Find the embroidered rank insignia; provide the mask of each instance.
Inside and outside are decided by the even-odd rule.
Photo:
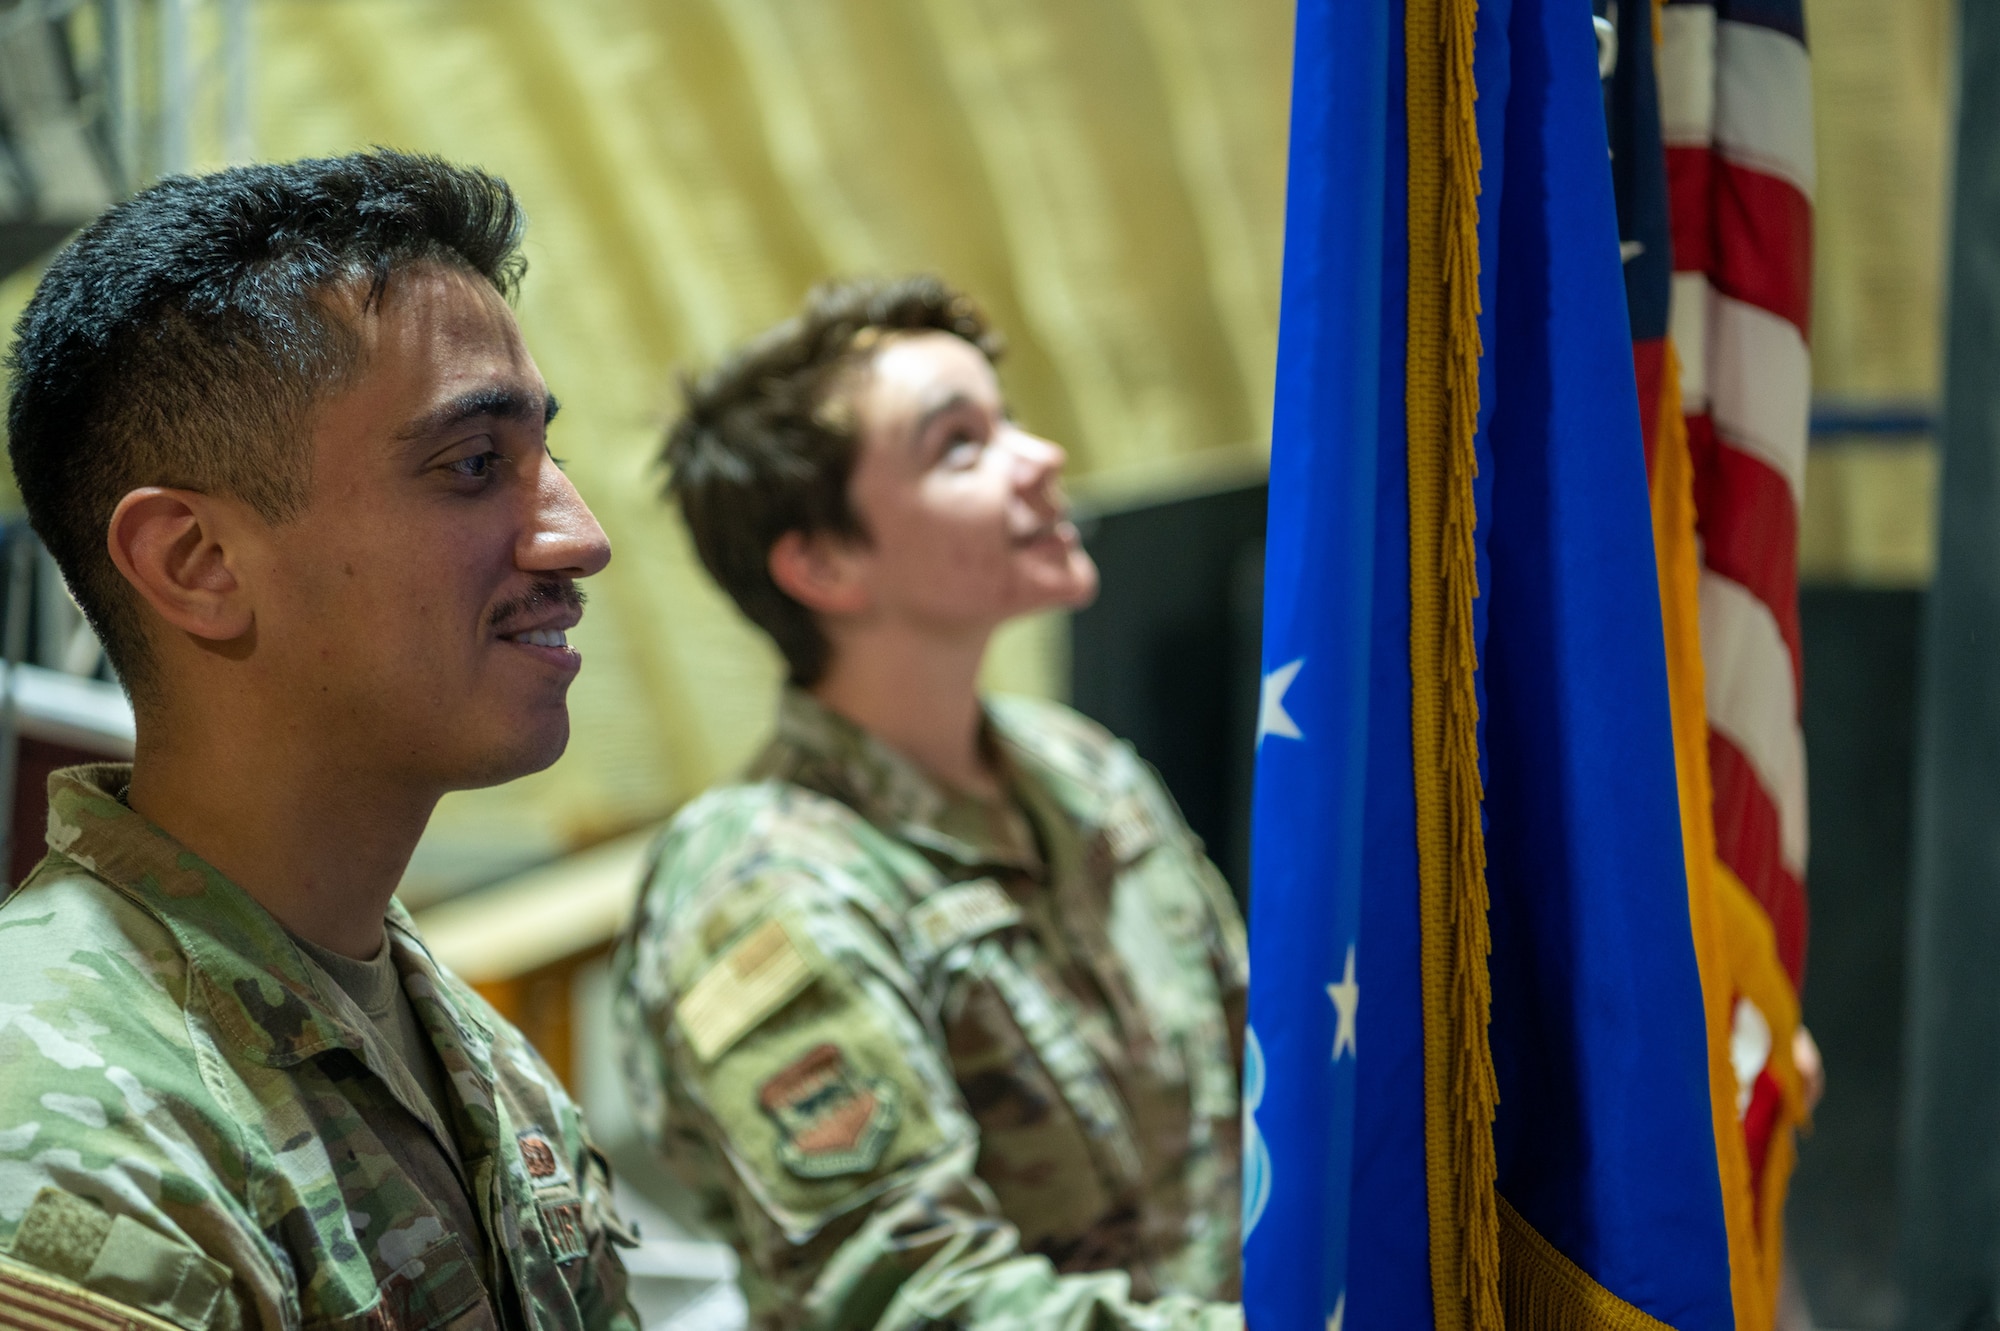
[[[540,1128],[530,1128],[518,1133],[517,1140],[522,1159],[533,1186],[538,1189],[550,1187],[570,1182],[569,1172],[564,1167],[560,1155],[546,1134]]]
[[[805,989],[814,975],[810,964],[779,921],[771,919],[754,930],[713,963],[676,1006],[676,1020],[700,1061],[709,1063],[760,1022]]]
[[[991,879],[981,879],[941,888],[911,909],[907,918],[926,961],[936,959],[958,945],[1021,922],[1020,907]]]
[[[805,1179],[821,1179],[866,1172],[879,1163],[900,1122],[900,1100],[896,1086],[886,1079],[857,1077],[842,1051],[833,1044],[819,1044],[767,1080],[759,1090],[759,1103],[779,1128],[778,1159],[790,1172]]]

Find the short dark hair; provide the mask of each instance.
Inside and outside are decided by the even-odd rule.
[[[678,502],[700,559],[745,615],[775,640],[794,683],[809,686],[824,677],[831,646],[813,614],[776,585],[769,571],[769,551],[789,531],[868,539],[848,494],[858,443],[841,391],[849,371],[865,363],[894,334],[939,330],[962,338],[996,361],[1004,344],[972,300],[933,275],[858,280],[822,285],[809,293],[799,314],[748,342],[709,372],[682,380],[685,410],[669,431],[661,458],[668,472],[665,494]]]
[[[434,158],[379,149],[347,156],[243,167],[163,180],[106,211],[57,256],[19,320],[11,356],[8,449],[28,515],[130,689],[148,681],[150,662],[136,598],[105,549],[109,519],[120,499],[135,487],[157,484],[234,496],[275,524],[302,512],[310,484],[309,417],[313,406],[357,369],[359,339],[326,300],[341,284],[366,281],[363,308],[379,300],[394,270],[432,261],[471,271],[510,296],[526,267],[519,248],[525,217],[506,183],[490,175]]]

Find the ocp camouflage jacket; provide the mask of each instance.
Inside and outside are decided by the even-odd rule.
[[[1217,1327],[1238,1325],[1237,1291],[1240,1027],[1247,974],[1243,929],[1230,894],[1154,776],[1129,747],[1064,707],[1020,699],[989,700],[986,735],[1012,798],[1004,805],[948,795],[908,761],[797,690],[784,697],[778,735],[744,783],[710,792],[683,811],[662,839],[616,965],[631,1087],[643,1126],[740,1250],[752,1313],[764,1327]]]
[[[165,1324],[191,1331],[267,1328],[636,1328],[612,1241],[624,1235],[608,1206],[609,1177],[566,1093],[518,1032],[432,959],[399,906],[387,920],[395,963],[452,1088],[446,1125],[356,1006],[315,976],[280,925],[240,889],[119,800],[130,768],[112,765],[63,771],[50,778],[49,855],[0,908],[0,1325],[60,1304],[60,1325],[87,1328]],[[471,1200],[485,1233],[452,1234],[418,1180],[403,1172],[378,1130],[431,1134]]]

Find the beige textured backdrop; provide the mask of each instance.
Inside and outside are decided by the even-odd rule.
[[[573,693],[575,736],[568,755],[544,776],[448,801],[411,874],[417,896],[649,820],[742,761],[765,731],[777,672],[770,654],[708,585],[657,500],[652,461],[677,366],[700,362],[789,311],[808,285],[830,274],[934,268],[975,292],[1010,336],[1006,386],[1024,420],[1069,445],[1084,483],[1123,489],[1258,462],[1267,430],[1277,311],[1291,12],[1281,0],[282,0],[260,0],[257,150],[277,159],[383,143],[478,163],[509,178],[529,208],[531,270],[518,309],[530,344],[565,407],[555,445],[614,540],[616,554],[577,636],[587,665]],[[1046,625],[1010,640],[997,670],[1017,687],[1051,688],[1057,657]]]
[[[672,374],[785,313],[809,283],[832,273],[935,268],[979,294],[1013,339],[1007,386],[1023,418],[1071,446],[1080,490],[1113,498],[1257,470],[1263,458],[1277,318],[1291,5],[1279,0],[257,0],[257,149],[272,158],[390,143],[479,163],[512,180],[530,209],[532,270],[519,307],[529,341],[566,406],[556,442],[618,551],[578,637],[589,662],[574,693],[576,737],[566,758],[542,777],[448,801],[411,874],[418,897],[644,823],[739,762],[763,734],[777,674],[771,655],[706,583],[655,496],[652,451],[672,402]],[[1859,399],[1935,396],[1949,99],[1951,0],[1810,0],[1820,164],[1814,361],[1819,392]],[[1930,571],[1932,455],[1927,446],[1833,443],[1810,462],[1801,562],[1809,578],[1921,583]],[[994,674],[1012,687],[1054,689],[1062,667],[1060,626],[1037,622],[1002,640]],[[10,324],[32,278],[0,285],[0,315]]]
[[[1952,0],[1806,0],[1817,116],[1818,181],[1813,364],[1816,395],[1851,400],[1934,401],[1939,391],[1942,275],[1946,231],[1954,12]],[[1801,574],[1809,580],[1896,586],[1924,585],[1934,563],[1935,452],[1928,439],[1821,439],[1809,458],[1801,536]]]

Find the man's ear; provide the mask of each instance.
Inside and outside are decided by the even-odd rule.
[[[225,538],[229,514],[213,496],[165,487],[143,487],[127,493],[115,508],[107,530],[108,553],[121,574],[169,626],[213,643],[236,640],[251,630],[255,618],[235,569],[237,552]]]
[[[809,610],[821,615],[850,616],[867,610],[870,599],[853,543],[828,532],[805,533],[794,529],[781,535],[769,551],[768,570],[777,587]]]

